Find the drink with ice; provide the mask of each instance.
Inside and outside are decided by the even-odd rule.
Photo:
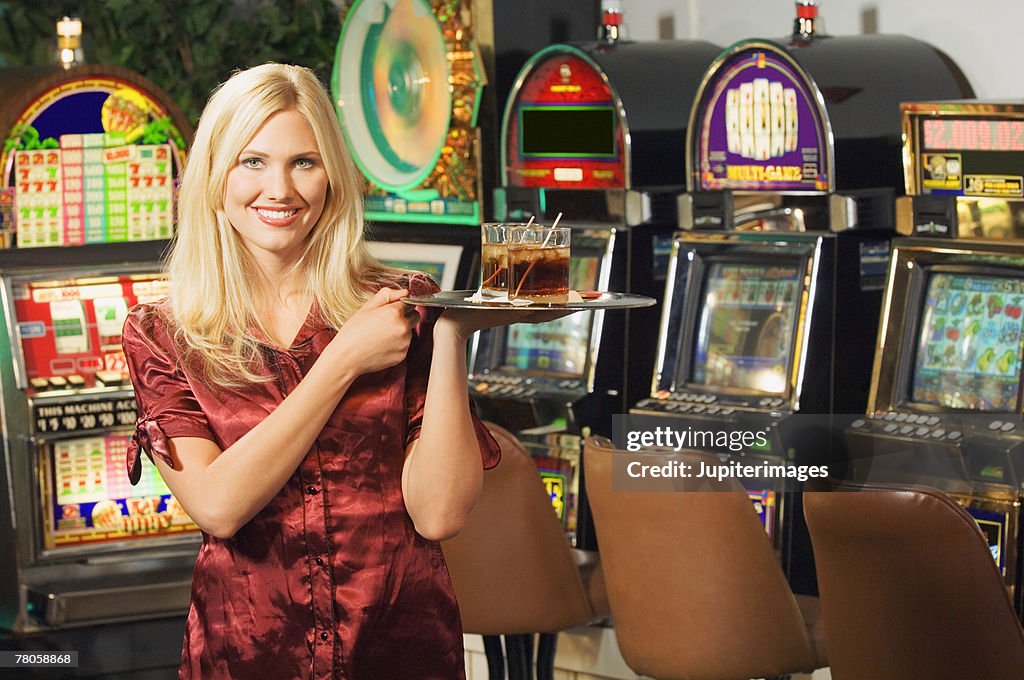
[[[563,298],[568,294],[570,255],[570,228],[523,227],[512,229],[509,235],[508,258],[510,273],[508,288],[510,298],[544,299]]]
[[[512,225],[505,223],[483,223],[481,227],[481,282],[480,291],[482,295],[493,297],[505,295],[508,291],[508,268],[507,239],[508,231]]]

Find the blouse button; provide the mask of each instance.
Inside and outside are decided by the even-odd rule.
[[[321,632],[320,637],[320,639],[324,641],[328,640],[329,636],[330,635],[326,632]]]
[[[311,495],[315,495],[319,493],[319,489],[315,486],[310,485],[312,486],[308,486],[306,490],[307,494]]]

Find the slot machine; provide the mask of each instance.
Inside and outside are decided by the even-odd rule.
[[[533,2],[518,8],[514,17],[496,12],[491,2],[423,0],[356,0],[344,12],[331,85],[344,136],[358,168],[366,178],[365,207],[369,240],[401,244],[398,251],[382,246],[396,263],[420,261],[414,253],[434,245],[462,250],[454,283],[446,289],[476,287],[479,270],[479,224],[485,220],[484,192],[493,185],[490,168],[493,163],[497,109],[494,87],[496,67],[516,58],[506,44],[515,35],[522,41],[535,41],[549,32],[546,21],[559,23],[560,30],[590,36],[595,30],[590,11],[576,13],[571,21],[559,16],[548,4]]]
[[[549,226],[560,212],[560,226],[572,227],[570,287],[576,290],[610,290],[659,297],[675,222],[675,196],[682,190],[686,117],[700,78],[720,48],[703,41],[628,42],[610,39],[586,43],[556,44],[537,52],[522,68],[509,97],[502,122],[501,165],[502,181],[495,198],[498,219],[525,222],[530,216]],[[470,385],[480,414],[514,431],[537,452],[553,459],[569,457],[571,469],[578,471],[581,432],[610,433],[612,413],[623,413],[631,395],[643,393],[654,351],[655,307],[611,312],[582,312],[551,323],[491,329],[478,334],[472,347]],[[583,488],[576,473],[570,486],[567,528],[581,548],[595,544],[585,504],[577,495]]]
[[[687,137],[688,194],[680,197],[680,226],[666,288],[657,358],[648,396],[636,403],[633,412],[671,418],[683,429],[766,433],[755,447],[738,452],[716,444],[701,447],[730,457],[800,465],[826,465],[843,454],[826,415],[863,412],[870,382],[872,353],[894,224],[894,200],[902,185],[900,100],[937,94],[950,99],[970,95],[970,88],[955,65],[936,48],[905,36],[824,37],[815,31],[816,5],[800,2],[793,37],[780,41],[744,40],[726,49],[710,68],[694,101]],[[808,536],[794,488],[768,484],[766,522],[792,584],[798,592],[815,592]],[[762,498],[760,480],[750,480],[752,497]]]
[[[165,294],[159,259],[173,228],[174,186],[192,130],[178,109],[154,84],[125,69],[92,65],[69,68],[0,70],[0,82],[10,95],[0,103],[0,131],[5,141],[0,159],[0,220],[4,249],[0,249],[0,325],[8,340],[0,345],[0,386],[4,463],[0,468],[0,525],[0,648],[80,651],[78,673],[134,672],[141,668],[176,668],[200,532],[172,496],[152,466],[146,465],[139,485],[130,486],[124,465],[127,441],[134,431],[136,406],[120,346],[121,327],[130,306]]]
[[[1024,443],[1022,439],[1021,361],[1024,354],[1024,262],[1021,237],[1024,220],[1024,142],[1024,106],[1016,102],[906,102],[902,108],[906,142],[907,195],[897,211],[899,233],[915,235],[895,239],[866,413],[847,427],[845,435],[851,454],[846,476],[858,480],[929,484],[950,493],[980,523],[1019,611],[1021,607],[1020,570],[1020,500],[1024,474]]]

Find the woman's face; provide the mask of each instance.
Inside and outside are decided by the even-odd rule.
[[[328,178],[312,128],[304,116],[296,111],[288,110],[278,112],[271,116],[242,150],[227,176],[224,199],[225,214],[248,250],[259,262],[270,265],[286,265],[295,261],[302,253],[304,242],[323,211],[328,189]]]

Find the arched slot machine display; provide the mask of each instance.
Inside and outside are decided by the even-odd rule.
[[[459,289],[474,285],[478,269],[479,225],[483,219],[480,131],[478,121],[486,77],[476,34],[478,9],[468,2],[440,3],[424,0],[357,0],[346,9],[331,82],[337,110],[351,154],[366,179],[365,209],[372,239],[390,244],[380,249],[386,262],[397,265],[422,261],[419,252],[424,244],[460,250],[457,271],[451,274]]]
[[[898,212],[900,233],[919,235],[895,239],[875,357],[867,416],[852,422],[845,432],[852,458],[846,475],[853,479],[927,484],[948,491],[973,515],[988,538],[993,554],[1020,611],[1020,501],[1024,480],[1022,361],[1024,354],[1024,109],[1021,103],[965,102],[911,102],[903,105],[908,195]]]
[[[826,465],[842,454],[828,421],[811,415],[862,413],[867,399],[873,348],[894,225],[894,198],[902,190],[900,100],[936,96],[952,99],[972,94],[959,69],[936,48],[905,36],[827,37],[814,32],[815,4],[799,3],[795,35],[784,41],[746,40],[726,49],[706,74],[691,113],[687,151],[689,193],[680,199],[681,232],[674,245],[661,325],[658,355],[649,396],[632,410],[673,419],[680,430],[763,433],[754,446],[735,451],[718,443],[702,446],[734,459],[793,465]],[[793,485],[771,493],[749,481],[794,587],[803,592],[815,591],[809,541]]]
[[[181,626],[188,604],[192,570],[201,535],[149,463],[138,485],[130,485],[125,468],[126,446],[136,423],[136,406],[120,345],[121,327],[131,305],[161,297],[167,292],[158,262],[173,228],[174,186],[192,130],[178,109],[156,85],[125,69],[92,65],[70,68],[0,70],[0,86],[7,95],[0,104],[0,131],[5,141],[0,161],[5,249],[0,250],[0,316],[9,341],[0,344],[4,466],[0,466],[0,520],[0,628],[17,636],[43,635],[50,644],[85,650],[119,640],[128,625],[180,649]],[[81,672],[129,671],[140,661],[130,655],[82,653]],[[160,653],[146,663],[174,665],[178,654]]]
[[[699,40],[643,43],[601,41],[552,45],[533,56],[522,69],[507,103],[502,124],[502,186],[496,199],[500,219],[525,222],[530,217],[549,226],[561,212],[560,225],[572,228],[570,287],[576,290],[614,290],[659,297],[675,222],[675,196],[682,191],[686,115],[700,78],[720,48]],[[478,334],[472,351],[470,382],[480,414],[508,427],[553,460],[568,457],[578,462],[580,432],[610,433],[611,414],[624,412],[630,396],[643,394],[654,353],[655,307],[624,312],[584,312],[550,323],[491,329]],[[573,532],[573,507],[578,508],[577,544],[593,544],[583,502],[575,503],[570,492],[567,526]],[[582,489],[577,476],[571,487]]]

